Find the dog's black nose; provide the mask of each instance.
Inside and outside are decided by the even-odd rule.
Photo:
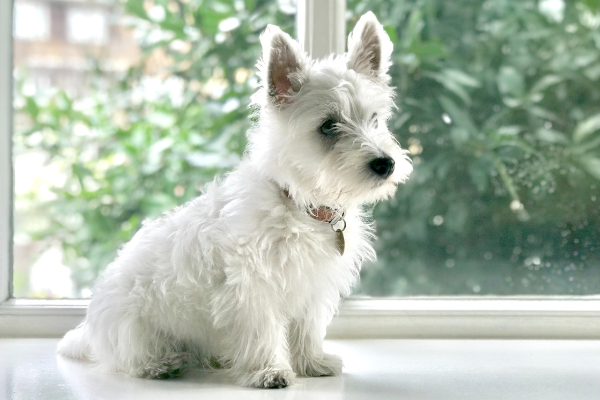
[[[382,158],[377,158],[373,160],[369,163],[369,166],[373,172],[383,179],[387,179],[393,172],[395,163],[393,159],[389,157],[380,157]]]

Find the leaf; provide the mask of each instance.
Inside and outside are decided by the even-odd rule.
[[[152,124],[163,129],[168,129],[172,128],[176,121],[176,116],[172,114],[163,112],[156,112],[152,114],[146,119]]]
[[[407,48],[413,45],[413,43],[418,42],[420,38],[421,32],[424,26],[423,18],[423,14],[421,10],[416,7],[411,14],[408,21],[404,35],[404,47]]]
[[[509,95],[513,97],[523,97],[525,90],[525,85],[523,76],[512,66],[504,66],[500,68],[499,74],[497,78],[497,82],[500,93],[505,96]]]
[[[480,161],[478,160],[469,164],[469,169],[468,169],[471,180],[477,189],[478,193],[483,193],[487,190],[489,183],[489,177],[488,179],[489,172],[489,168],[485,168],[487,166]]]
[[[455,69],[445,69],[442,73],[447,76],[447,77],[464,86],[468,86],[470,87],[477,88],[481,86],[480,82],[476,79],[462,71]]]
[[[72,103],[71,101],[64,91],[61,90],[57,95],[55,99],[56,104],[59,110],[64,111],[62,112],[69,110],[71,107]]]
[[[169,15],[164,21],[160,22],[161,28],[172,31],[176,34],[179,39],[185,37],[184,28],[186,24],[182,21]]]
[[[416,42],[411,44],[405,51],[406,52],[414,54],[417,58],[423,61],[433,61],[445,56],[447,52],[446,48],[443,43],[437,41],[433,41],[421,42]]]
[[[596,138],[586,141],[578,145],[571,147],[571,151],[573,154],[580,155],[588,152],[595,149],[595,148],[600,146],[600,136],[599,134]]]
[[[497,136],[497,140],[491,143],[485,143],[491,149],[495,149],[503,147],[513,147],[518,148],[524,151],[524,152],[533,154],[537,153],[536,149],[535,149],[527,142],[518,137]]]
[[[458,107],[451,99],[443,95],[438,97],[439,100],[443,108],[449,115],[453,121],[453,123],[457,126],[464,128],[469,135],[475,135],[478,131],[478,130],[471,118],[469,114],[465,112],[462,108]]]
[[[536,137],[541,140],[550,143],[568,143],[568,138],[564,133],[554,130],[547,129],[541,128],[536,131]]]
[[[600,64],[596,64],[584,70],[584,75],[589,79],[593,81],[597,81],[600,77]]]
[[[234,154],[229,154],[225,155],[221,154],[200,152],[192,152],[187,154],[185,158],[188,164],[194,167],[203,168],[229,168],[235,165],[239,162],[239,157]]]
[[[563,78],[559,76],[555,75],[546,75],[536,82],[533,86],[531,90],[532,93],[538,93],[543,91],[549,87],[563,81]]]
[[[207,7],[202,7],[198,10],[199,14],[196,19],[196,26],[206,35],[214,35],[218,32],[218,28],[220,21],[230,16],[230,13],[226,12],[217,11]]]
[[[143,6],[144,3],[140,1],[128,1],[125,3],[125,7],[126,11],[139,17],[145,20],[149,20],[149,19],[145,10]]]
[[[455,144],[460,144],[468,141],[470,137],[469,133],[466,129],[457,127],[453,127],[450,131],[450,135]]]
[[[519,133],[523,131],[523,128],[517,125],[509,125],[507,126],[501,126],[497,131],[498,135],[505,136],[515,136],[519,134]]]
[[[600,181],[600,159],[595,157],[584,157],[579,160],[579,162],[582,168],[591,175]]]
[[[25,108],[31,117],[34,119],[36,118],[39,112],[39,108],[35,100],[31,97],[26,97],[26,103]]]
[[[152,193],[151,195],[145,196],[142,200],[141,198],[140,206],[146,216],[147,215],[153,217],[157,216],[170,209],[176,205],[173,199],[167,195],[163,193]]]
[[[579,0],[579,2],[586,5],[589,9],[591,11],[595,13],[600,11],[600,0]]]
[[[471,103],[471,99],[469,93],[456,81],[449,78],[443,74],[432,72],[424,72],[423,75],[431,78],[435,80],[441,84],[447,89],[453,93],[461,99],[465,104],[470,105]]]
[[[523,105],[523,101],[521,99],[513,97],[510,97],[506,96],[508,97],[503,97],[502,100],[505,105],[511,108],[515,108],[520,106]]]
[[[397,43],[398,39],[398,36],[396,30],[394,26],[388,25],[386,24],[384,27],[385,32],[388,34],[392,43]]]
[[[573,135],[573,139],[576,144],[582,141],[590,135],[596,131],[600,130],[600,114],[597,114],[584,120],[577,124],[574,131]]]
[[[538,106],[530,106],[525,109],[530,113],[530,114],[534,116],[539,118],[548,120],[557,121],[559,120],[558,116],[554,113]]]
[[[150,146],[149,151],[148,151],[150,155],[157,155],[163,152],[167,149],[168,149],[173,145],[174,141],[171,137],[165,137],[155,142]]]
[[[393,123],[393,127],[395,131],[400,131],[402,127],[410,118],[411,117],[411,113],[406,112],[399,115],[395,118]]]

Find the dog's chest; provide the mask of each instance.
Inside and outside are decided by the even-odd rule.
[[[364,228],[359,218],[350,218],[348,226],[344,231],[345,251],[341,253],[339,247],[339,233],[335,232],[327,222],[318,221],[297,212],[279,213],[275,212],[256,220],[257,225],[256,229],[246,231],[235,240],[236,246],[232,259],[225,261],[231,278],[239,273],[247,277],[258,286],[266,286],[264,290],[271,290],[286,298],[286,302],[292,300],[303,302],[308,298],[325,295],[337,297],[341,294],[347,294],[356,279],[364,255],[365,247],[371,248],[361,232]]]

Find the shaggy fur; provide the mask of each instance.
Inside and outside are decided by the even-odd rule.
[[[390,197],[413,169],[410,162],[386,126],[394,105],[387,72],[392,43],[372,13],[364,14],[349,38],[349,53],[320,60],[309,60],[296,42],[278,28],[270,25],[261,37],[263,56],[258,66],[262,85],[252,99],[259,121],[249,134],[249,148],[243,160],[223,181],[210,185],[205,194],[145,225],[122,250],[96,284],[85,321],[61,340],[57,352],[72,358],[91,360],[106,371],[119,372],[136,377],[165,378],[177,375],[188,363],[226,367],[240,385],[269,388],[289,386],[295,375],[310,376],[337,375],[343,370],[340,358],[322,352],[325,329],[335,314],[340,298],[349,294],[364,261],[374,259],[372,228],[360,206]],[[311,217],[310,212],[325,205],[345,215],[345,251],[342,256],[336,247],[336,235],[329,224]],[[369,165],[376,158],[389,157],[395,161],[394,173],[382,179]],[[326,120],[335,120],[335,134],[324,135],[321,127]]]

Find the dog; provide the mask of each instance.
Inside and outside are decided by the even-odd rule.
[[[308,377],[338,375],[342,370],[341,358],[323,352],[324,335],[342,297],[349,295],[364,261],[375,259],[373,226],[364,206],[393,196],[399,183],[405,182],[412,170],[412,162],[386,126],[394,108],[394,93],[388,72],[393,44],[371,11],[361,17],[348,39],[348,53],[317,60],[311,60],[291,37],[270,24],[260,38],[263,54],[257,66],[261,82],[251,101],[258,120],[248,133],[248,147],[240,164],[221,181],[208,185],[204,194],[153,221],[146,222],[97,281],[85,321],[61,340],[56,351],[67,357],[90,360],[103,370],[148,378],[167,378],[178,375],[186,366],[225,367],[238,384],[257,388],[279,388],[291,385],[296,375]]]

